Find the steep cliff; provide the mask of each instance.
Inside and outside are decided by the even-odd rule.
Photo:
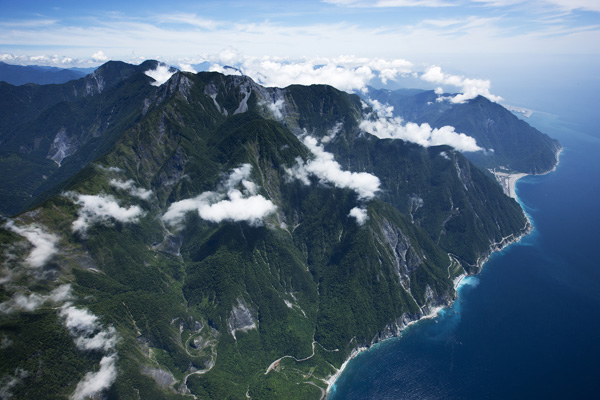
[[[407,323],[454,299],[454,278],[477,269],[479,260],[489,254],[491,245],[528,228],[518,203],[504,195],[496,183],[450,146],[423,147],[400,140],[378,139],[359,128],[369,112],[358,97],[325,86],[264,88],[245,77],[205,73],[193,74],[177,72],[165,83],[155,88],[140,69],[103,94],[127,103],[132,113],[103,145],[108,149],[51,192],[33,209],[5,222],[2,230],[2,273],[0,290],[1,374],[21,377],[12,390],[21,398],[60,398],[102,392],[114,398],[180,398],[193,394],[200,398],[320,398],[328,379],[355,348],[397,333]],[[129,104],[117,87],[129,92],[139,87]]]

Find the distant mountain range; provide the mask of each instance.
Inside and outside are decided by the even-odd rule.
[[[44,85],[47,84],[60,84],[72,80],[81,78],[97,69],[95,68],[72,68],[66,69],[54,67],[27,65],[29,66],[11,65],[0,61],[0,82],[3,81],[13,85],[21,85],[29,83]]]
[[[331,377],[355,349],[398,334],[406,325],[455,299],[455,284],[463,275],[477,273],[488,255],[529,231],[530,225],[517,202],[506,196],[491,176],[449,145],[425,147],[398,139],[381,139],[360,128],[373,111],[360,97],[323,85],[265,88],[244,75],[227,76],[212,72],[190,73],[170,70],[154,60],[135,65],[110,61],[83,78],[56,85],[0,85],[0,203],[6,216],[0,229],[0,376],[11,381],[10,394],[16,398],[85,398],[90,396],[154,399],[196,398],[322,399]],[[532,128],[512,120],[513,114],[480,97],[462,105],[433,104],[436,111],[427,108],[431,92],[377,93],[407,119],[458,125],[464,117],[463,130],[500,157],[480,164],[540,172],[555,165],[539,161],[553,158],[560,145]],[[507,126],[515,130],[505,136],[485,127]]]
[[[456,104],[446,101],[439,101],[440,98],[451,96],[447,94],[437,94],[433,91],[409,89],[390,90],[370,88],[364,96],[395,107],[393,113],[407,121],[430,124],[434,129],[450,124],[459,132],[463,132],[476,139],[479,146],[483,147],[486,151],[465,153],[467,159],[484,168],[503,168],[510,171],[532,174],[547,172],[556,164],[556,153],[561,144],[526,123],[504,107],[481,96],[464,103]]]

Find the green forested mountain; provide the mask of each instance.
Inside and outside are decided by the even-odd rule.
[[[24,210],[36,197],[70,177],[88,163],[108,151],[120,134],[145,113],[144,101],[154,92],[154,87],[148,84],[152,79],[142,73],[158,64],[154,61],[149,61],[137,66],[116,62],[108,62],[86,77],[59,85],[39,85],[31,84],[15,86],[0,81],[0,173],[4,178],[0,190],[0,213],[10,215]]]
[[[295,399],[321,399],[329,379],[353,349],[396,334],[408,323],[449,302],[455,297],[454,280],[465,273],[476,273],[492,248],[506,243],[529,229],[522,210],[493,180],[450,146],[423,147],[399,140],[379,139],[359,129],[366,112],[360,98],[323,85],[264,88],[246,77],[176,72],[160,87],[143,73],[157,64],[132,65],[109,63],[99,69],[111,70],[112,83],[90,96],[75,96],[31,107],[37,114],[19,125],[5,115],[3,125],[14,125],[3,138],[3,174],[10,174],[11,158],[32,168],[21,176],[37,178],[57,129],[81,133],[79,149],[53,168],[54,184],[37,183],[30,196],[48,189],[30,210],[4,222],[0,234],[0,375],[15,398],[83,398],[104,393],[108,398],[120,398]],[[22,143],[33,143],[30,153],[19,151]],[[59,175],[70,162],[70,170]]]
[[[437,100],[440,96],[431,91],[423,91],[402,89],[393,91],[371,88],[366,96],[393,106],[394,114],[408,121],[419,123],[428,123],[436,129],[446,125],[454,126],[456,130],[475,138],[479,145],[487,151],[466,153],[467,158],[477,165],[486,168],[502,168],[509,171],[536,174],[550,171],[557,163],[556,156],[561,144],[531,126],[500,105],[480,96],[459,104]]]

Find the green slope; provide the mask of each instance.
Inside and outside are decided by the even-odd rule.
[[[357,127],[363,112],[359,98],[325,86],[294,86],[284,89],[262,88],[245,77],[227,77],[213,73],[177,73],[154,93],[154,104],[136,118],[133,109],[100,157],[71,176],[35,209],[16,218],[16,227],[36,226],[56,236],[57,253],[34,270],[30,265],[28,240],[6,227],[1,229],[3,276],[13,275],[0,286],[0,339],[9,344],[0,348],[0,377],[21,376],[11,390],[16,398],[67,398],[90,371],[98,370],[102,359],[115,357],[116,377],[103,392],[110,398],[184,398],[188,390],[200,398],[320,399],[326,381],[356,347],[399,333],[406,322],[424,315],[433,307],[446,304],[454,298],[453,279],[466,270],[476,273],[478,261],[489,253],[490,244],[525,230],[525,217],[515,201],[504,196],[495,183],[458,153],[447,147],[429,148],[361,135]],[[288,170],[315,157],[297,136],[305,132],[321,139],[338,126],[337,133],[324,147],[346,171],[373,173],[382,183],[376,198],[362,201],[355,191],[309,176],[309,185],[290,177]],[[99,317],[98,331],[107,333],[113,326],[119,339],[109,350],[80,350],[65,325],[65,302],[46,300],[32,310],[6,310],[19,293],[49,296],[52,290],[66,283],[72,285],[71,303]],[[271,202],[277,209],[256,222],[243,220],[212,222],[197,211],[187,213],[179,224],[170,224],[162,218],[170,208],[211,192],[226,200],[227,191],[247,192]],[[121,216],[139,206],[137,216],[129,220],[88,215],[86,233],[73,232],[73,222],[82,220],[82,204],[73,203],[81,194],[109,201]],[[153,191],[147,198],[136,197],[130,189],[120,189],[110,180],[131,181],[130,186]],[[369,219],[361,226],[348,214],[355,206],[367,209]],[[134,75],[123,81],[123,87],[144,89],[141,78]],[[243,179],[231,182],[231,173],[244,164],[250,173]],[[267,105],[283,100],[280,117]],[[115,102],[122,98],[117,89],[110,92]],[[462,261],[462,267],[454,263],[447,253]]]

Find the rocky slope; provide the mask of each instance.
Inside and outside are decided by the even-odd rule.
[[[263,88],[247,77],[175,72],[163,85],[155,86],[145,72],[158,66],[107,65],[115,71],[116,83],[92,97],[104,106],[90,109],[82,99],[63,101],[64,117],[53,111],[57,119],[87,115],[88,110],[107,110],[119,103],[128,110],[111,133],[99,134],[104,151],[88,155],[34,209],[3,222],[0,287],[0,375],[15,398],[79,398],[102,393],[112,398],[261,398],[320,398],[327,380],[355,348],[396,333],[405,323],[451,301],[455,295],[453,280],[462,273],[475,273],[492,245],[527,230],[527,222],[517,203],[503,194],[498,184],[449,146],[424,147],[399,140],[379,139],[362,130],[359,123],[371,112],[358,98],[326,86]],[[72,154],[65,151],[59,170],[86,147]],[[113,112],[99,116],[105,127]],[[50,131],[42,155],[52,144]],[[76,139],[85,142],[86,133]]]

